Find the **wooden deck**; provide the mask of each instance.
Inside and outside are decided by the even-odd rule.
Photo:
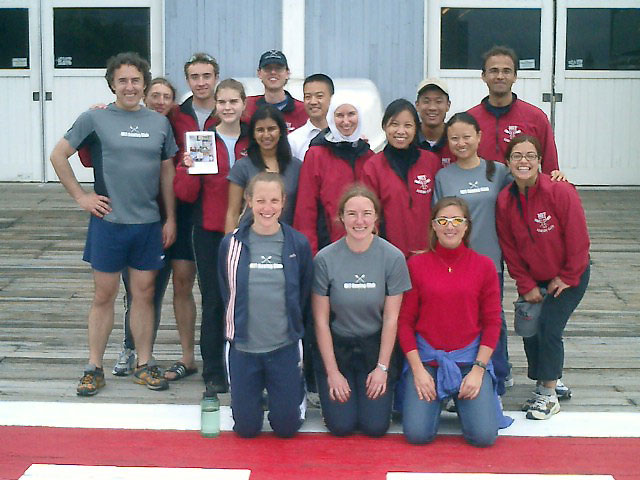
[[[200,399],[203,386],[199,375],[171,385],[167,392],[153,392],[133,383],[130,378],[119,378],[106,373],[107,387],[91,399],[78,398],[74,391],[87,355],[86,318],[92,295],[92,281],[89,267],[81,260],[88,215],[80,210],[58,184],[0,184],[0,400],[17,400],[196,404]],[[562,404],[565,411],[640,411],[640,190],[587,190],[581,192],[590,227],[593,263],[590,286],[582,303],[568,324],[565,338],[566,356],[564,381],[573,389],[574,398]],[[505,409],[515,409],[529,395],[532,383],[525,378],[526,362],[521,341],[512,331],[512,302],[515,298],[515,288],[509,279],[505,292],[505,308],[510,326],[510,351],[516,384],[504,397]],[[170,300],[172,296],[170,285],[166,295],[162,321],[155,348],[155,356],[164,367],[179,356],[179,344]],[[105,369],[110,369],[117,355],[122,339],[122,301],[117,301],[116,324],[106,351]]]

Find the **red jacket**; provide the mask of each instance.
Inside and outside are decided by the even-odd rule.
[[[224,141],[216,134],[216,147],[218,167],[218,174],[190,175],[188,169],[180,163],[176,168],[176,175],[174,179],[174,191],[177,198],[185,202],[194,203],[193,223],[209,231],[224,232],[225,223],[228,201],[228,188],[229,184],[227,177],[230,169],[227,151]]]
[[[364,165],[374,153],[368,148],[363,155],[357,158],[353,169],[346,160],[339,157],[333,153],[330,147],[321,145],[312,145],[307,152],[300,172],[294,222],[293,227],[304,234],[309,241],[314,255],[322,247],[337,240],[343,236],[345,231],[343,226],[337,217],[339,199],[346,189],[355,182],[362,181]]]
[[[304,108],[304,103],[292,97],[289,92],[285,91],[285,94],[287,98],[287,104],[281,111],[283,114],[287,127],[288,133],[304,125],[308,121],[308,116]],[[256,96],[251,96],[247,97],[245,110],[242,119],[243,122],[249,123],[252,116],[259,107],[268,103],[264,100],[264,95],[260,95]]]
[[[430,152],[437,156],[440,159],[442,168],[446,167],[451,164],[457,162],[457,158],[450,150],[446,133],[432,146],[426,139],[420,131],[418,146],[422,149]]]
[[[175,139],[179,150],[176,156],[176,163],[181,163],[185,147],[185,133],[191,131],[200,131],[196,115],[192,105],[193,97],[189,97],[180,105],[178,109],[173,115],[171,121],[174,131]],[[213,131],[215,126],[219,121],[212,113],[205,122],[203,130],[208,130]]]
[[[526,190],[526,196],[521,197],[515,182],[501,190],[497,201],[496,220],[499,242],[511,276],[516,282],[519,294],[524,294],[532,290],[539,281],[547,281],[557,276],[570,286],[577,286],[581,276],[588,264],[590,243],[585,215],[580,198],[573,185],[566,182],[552,182],[548,175],[540,174],[536,185]]]
[[[519,99],[513,93],[513,101],[504,115],[497,117],[489,110],[488,97],[484,98],[480,104],[467,111],[476,118],[482,132],[482,136],[478,150],[478,155],[482,158],[506,163],[505,154],[508,144],[512,138],[521,133],[534,136],[539,140],[542,147],[542,172],[548,174],[558,169],[558,156],[553,132],[547,116],[541,109]]]
[[[408,257],[414,252],[426,249],[428,242],[428,233],[431,210],[431,202],[435,184],[435,176],[441,167],[441,161],[433,153],[419,149],[420,155],[417,161],[409,170],[407,182],[400,178],[391,167],[382,151],[371,158],[364,167],[363,182],[374,191],[380,200],[382,209],[384,236],[388,241],[397,247]]]
[[[481,334],[480,343],[494,349],[500,333],[501,323],[500,315],[501,311],[500,290],[498,279],[493,261],[461,244],[458,248],[449,250],[438,245],[437,250],[414,256],[407,261],[413,289],[405,292],[398,319],[398,338],[400,346],[405,353],[416,349],[416,332],[420,334],[432,347],[449,352],[466,346]]]

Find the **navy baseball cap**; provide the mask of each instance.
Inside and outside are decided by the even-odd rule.
[[[288,65],[286,57],[281,51],[277,50],[269,50],[261,55],[259,62],[259,70],[269,64],[278,64],[283,66],[288,69]]]

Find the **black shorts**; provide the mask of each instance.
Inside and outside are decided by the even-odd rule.
[[[168,257],[172,260],[180,260],[195,261],[193,250],[192,234],[193,226],[192,217],[193,205],[177,201],[176,211],[177,224],[176,233],[176,242],[168,249]]]

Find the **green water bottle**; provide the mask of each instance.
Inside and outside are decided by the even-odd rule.
[[[220,432],[220,403],[216,394],[208,395],[205,391],[201,403],[201,435],[208,438],[217,437]]]

